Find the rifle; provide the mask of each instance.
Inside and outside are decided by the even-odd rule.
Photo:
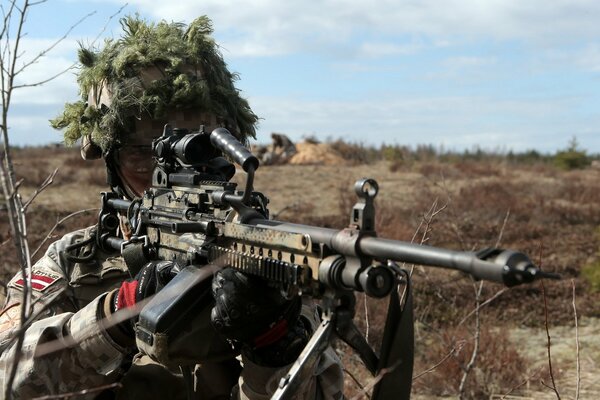
[[[336,336],[357,352],[370,372],[380,378],[373,391],[373,399],[395,398],[410,399],[413,362],[413,328],[410,277],[397,263],[408,263],[459,270],[473,277],[513,286],[544,278],[559,279],[556,274],[543,272],[524,254],[516,251],[490,248],[475,252],[463,252],[381,238],[376,236],[374,200],[379,190],[375,179],[363,178],[355,183],[354,190],[358,199],[351,211],[348,227],[340,230],[269,220],[268,197],[253,190],[254,175],[259,166],[259,160],[224,128],[219,128],[208,134],[203,131],[192,133],[166,125],[162,136],[153,142],[156,163],[151,186],[141,198],[133,201],[123,200],[113,193],[103,193],[99,224],[98,245],[105,250],[115,249],[121,252],[132,274],[150,260],[172,260],[185,268],[141,310],[136,331],[138,348],[160,361],[173,361],[182,350],[171,350],[169,341],[175,336],[173,325],[181,324],[181,309],[199,309],[212,301],[205,282],[219,266],[226,265],[267,280],[290,296],[301,295],[318,299],[322,312],[321,322],[297,360],[281,381],[273,399],[289,399],[302,381],[308,378],[320,355]],[[352,321],[355,310],[355,292],[363,292],[368,296],[379,298],[389,297],[388,313],[379,355],[367,342]],[[220,156],[220,152],[233,159],[247,174],[244,191],[238,191],[236,184],[228,181],[235,171],[232,165]],[[118,214],[127,215],[134,233],[128,241],[117,236]],[[176,299],[165,294],[169,287],[177,293]]]

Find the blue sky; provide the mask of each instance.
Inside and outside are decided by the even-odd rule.
[[[261,0],[242,2],[223,0],[178,0],[174,6],[145,0],[133,0],[124,9],[121,15],[137,12],[150,20],[166,19],[186,22],[203,13],[214,19],[215,36],[231,69],[241,74],[238,86],[261,119],[257,141],[267,143],[271,132],[282,132],[297,140],[309,135],[322,139],[341,138],[367,144],[431,144],[457,150],[479,146],[491,150],[537,150],[550,153],[565,147],[573,135],[587,151],[600,154],[600,2],[589,0],[448,0],[443,2],[432,0],[376,0],[370,3],[349,0],[289,1]],[[78,40],[88,44],[97,36],[119,36],[118,18],[108,19],[125,4],[118,1],[51,0],[32,9],[26,26],[25,57],[34,54],[60,36],[83,15],[96,12],[75,29],[55,50],[27,71],[22,81],[33,82],[74,63]],[[60,134],[48,127],[47,120],[59,113],[64,103],[78,97],[74,74],[70,72],[44,86],[23,90],[15,95],[10,122],[12,144],[37,144],[60,141]]]

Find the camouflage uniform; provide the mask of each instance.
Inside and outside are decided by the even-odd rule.
[[[98,250],[89,261],[81,262],[70,261],[65,255],[67,247],[91,237],[93,227],[68,234],[51,245],[44,256],[33,266],[32,279],[35,321],[26,331],[12,392],[13,398],[25,399],[52,394],[66,393],[95,388],[120,381],[121,388],[92,393],[79,398],[104,398],[186,399],[184,380],[178,370],[169,369],[153,362],[147,356],[128,354],[128,350],[120,346],[110,337],[102,326],[102,304],[107,292],[118,287],[130,275],[122,259]],[[206,346],[207,360],[194,368],[195,396],[199,399],[227,399],[233,392],[235,399],[268,399],[275,389],[280,378],[287,368],[271,368],[255,365],[243,357],[241,371],[228,345],[213,333],[211,338],[205,337],[198,341],[198,346]],[[6,303],[0,315],[0,345],[3,351],[0,357],[0,393],[5,393],[12,367],[16,344],[14,337],[19,328],[23,281],[19,273],[8,284]],[[314,374],[314,379],[305,382],[298,395],[298,399],[341,399],[343,381],[340,363],[332,349],[323,354]],[[314,328],[316,321],[310,307],[304,306],[302,315],[310,320]],[[78,249],[76,256],[85,258],[93,249],[92,244]],[[208,332],[212,331],[208,318],[206,322]]]

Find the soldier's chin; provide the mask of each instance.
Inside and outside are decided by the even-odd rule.
[[[136,195],[141,196],[144,192],[146,190],[151,187],[152,182],[151,177],[144,176],[142,179],[135,179],[129,182],[128,183],[129,187],[134,191]]]
[[[141,184],[146,184],[150,185],[152,181],[152,171],[147,172],[149,171],[141,172],[135,171],[135,172],[131,174],[131,177],[136,183]]]

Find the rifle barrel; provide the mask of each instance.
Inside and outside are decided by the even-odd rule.
[[[359,242],[359,246],[362,253],[377,259],[388,259],[408,263],[448,268],[462,271],[470,274],[477,279],[483,279],[503,283],[504,279],[505,266],[480,259],[472,252],[464,252],[451,250],[429,246],[374,237],[363,237]]]
[[[474,253],[457,251],[376,237],[365,236],[359,239],[356,250],[361,255],[365,255],[380,260],[392,260],[400,262],[453,269],[462,271],[470,274],[477,279],[483,279],[503,283],[505,269],[503,265],[479,259]],[[293,233],[300,233],[309,235],[314,243],[321,243],[332,249],[348,255],[345,248],[339,248],[335,239],[340,230],[269,220],[260,219],[251,221],[250,224],[259,227],[268,228]]]

